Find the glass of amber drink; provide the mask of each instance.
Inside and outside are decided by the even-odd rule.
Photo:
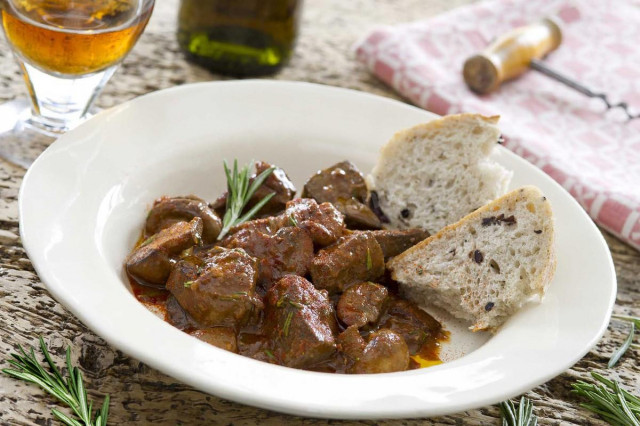
[[[0,0],[3,29],[7,40],[21,68],[31,100],[31,114],[23,119],[24,125],[39,132],[55,136],[72,128],[88,116],[92,104],[121,61],[131,49],[147,24],[153,8],[154,0]]]

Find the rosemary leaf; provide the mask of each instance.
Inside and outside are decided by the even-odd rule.
[[[276,167],[272,166],[260,173],[254,180],[248,190],[246,196],[249,200],[257,190],[272,173]]]
[[[242,213],[251,198],[275,168],[273,166],[263,171],[251,183],[250,173],[251,165],[246,165],[239,169],[237,159],[233,162],[233,169],[231,170],[226,161],[222,161],[227,181],[227,191],[226,208],[222,223],[222,229],[217,239],[220,240],[229,232],[231,228],[251,219],[276,193],[272,193],[264,197],[247,212],[243,216]]]
[[[95,422],[94,422],[96,426],[107,426],[107,421],[109,409],[110,397],[108,394],[105,397],[103,404],[99,413],[97,413],[96,417]]]
[[[285,337],[288,337],[289,330],[293,315],[293,311],[289,311],[285,320],[285,322],[283,328],[283,332]]]
[[[614,353],[610,359],[608,363],[608,368],[611,368],[615,366],[619,360],[626,352],[629,348],[632,343],[635,333],[635,326],[634,322],[630,322],[631,326],[630,331],[627,337],[624,342]]]
[[[614,384],[615,394],[617,401],[624,412],[629,418],[633,418],[635,416],[634,415],[631,411],[628,406],[625,398],[618,383],[616,381]]]
[[[60,371],[53,361],[44,340],[39,337],[40,348],[49,371],[44,368],[36,357],[33,347],[28,353],[19,345],[16,353],[11,354],[12,359],[6,360],[13,368],[6,368],[1,371],[12,377],[36,384],[70,408],[79,419],[75,419],[56,409],[52,409],[52,414],[63,423],[69,426],[106,426],[107,422],[109,399],[108,395],[106,396],[101,410],[96,412],[95,422],[91,418],[93,407],[92,402],[88,400],[86,391],[80,370],[72,365],[71,361],[70,348],[66,349],[67,378],[63,377]]]
[[[239,219],[236,221],[236,225],[244,222],[250,219],[275,195],[275,193],[271,193],[266,196],[253,206],[248,212]]]
[[[69,426],[82,426],[82,423],[70,418],[63,413],[59,411],[56,409],[52,409],[52,412],[56,418],[65,424]]]
[[[503,426],[537,426],[537,417],[533,413],[533,403],[528,399],[523,396],[520,400],[518,408],[516,410],[514,403],[509,400],[501,402],[499,406],[502,417],[502,422]]]
[[[371,270],[373,266],[372,263],[372,259],[371,255],[370,250],[371,249],[367,248],[366,261],[366,268],[367,270]]]
[[[640,399],[621,388],[617,382],[609,380],[594,372],[590,373],[599,384],[588,383],[580,380],[572,385],[572,393],[573,393],[588,400],[588,403],[581,403],[580,406],[598,415],[609,423],[614,425],[635,426],[640,426]]]

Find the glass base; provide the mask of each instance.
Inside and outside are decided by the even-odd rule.
[[[0,105],[0,157],[26,170],[46,148],[68,129],[62,129],[56,126],[51,126],[46,122],[38,119],[32,115],[30,102],[26,99],[16,99]]]

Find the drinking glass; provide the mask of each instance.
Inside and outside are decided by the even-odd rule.
[[[90,110],[96,98],[119,64],[135,44],[146,25],[153,9],[154,0],[0,0],[3,31],[21,69],[30,98],[30,109],[27,103],[17,101],[0,106],[0,156],[27,168],[35,157],[26,144],[33,140],[50,142],[90,116]]]

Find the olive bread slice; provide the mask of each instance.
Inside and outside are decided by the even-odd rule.
[[[496,125],[499,117],[486,117],[476,114],[461,114],[446,116],[399,132],[382,148],[378,162],[367,179],[367,186],[379,203],[379,207],[389,221],[387,227],[391,229],[424,228],[433,234],[445,226],[452,223],[506,192],[512,173],[489,158],[500,137],[500,130]]]
[[[539,189],[533,186],[527,186],[515,190],[484,206],[392,259],[387,265],[394,279],[400,283],[400,290],[408,299],[420,305],[433,304],[447,310],[456,317],[471,321],[473,331],[489,329],[494,330],[529,300],[541,300],[555,272],[554,222],[550,205]]]

